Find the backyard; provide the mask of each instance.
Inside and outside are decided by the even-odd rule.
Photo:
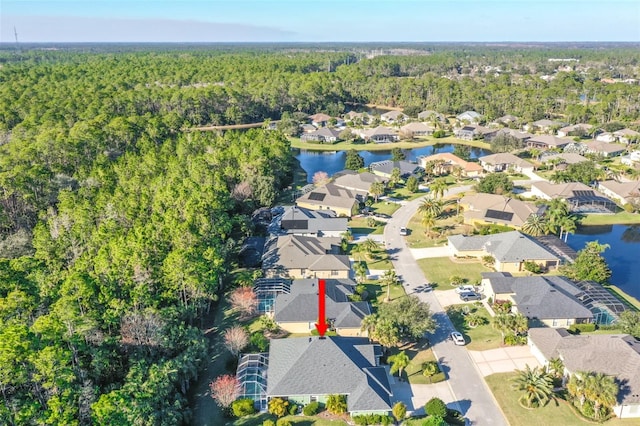
[[[481,272],[490,272],[491,270],[483,265],[480,261],[474,259],[470,260],[458,260],[455,262],[448,257],[440,257],[436,258],[428,258],[416,260],[419,266],[429,281],[437,284],[435,290],[446,290],[454,288],[450,284],[450,278],[455,275],[461,278],[465,284],[475,285],[481,282]]]
[[[516,375],[515,371],[510,373],[498,373],[485,377],[486,381],[509,423],[513,425],[524,426],[556,425],[571,426],[579,426],[583,425],[594,424],[594,422],[583,420],[576,415],[568,402],[561,399],[554,401],[550,401],[546,406],[535,409],[526,409],[519,404],[518,399],[521,395],[520,392],[514,391],[511,386],[512,380]],[[629,426],[638,424],[638,419],[618,419],[616,418],[603,423],[612,426]]]

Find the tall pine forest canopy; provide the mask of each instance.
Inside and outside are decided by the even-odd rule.
[[[640,119],[640,85],[602,83],[605,78],[639,78],[640,51],[632,46],[600,48],[441,46],[419,49],[376,49],[383,54],[367,55],[367,47],[327,46],[315,49],[292,45],[281,47],[223,47],[83,46],[58,49],[0,49],[0,393],[0,424],[107,425],[173,425],[191,422],[186,393],[208,355],[209,347],[199,326],[223,293],[243,239],[253,232],[250,215],[255,208],[272,205],[280,190],[292,183],[292,155],[288,139],[281,132],[258,129],[241,132],[198,132],[193,127],[271,121],[288,114],[325,112],[334,116],[347,110],[349,105],[369,103],[452,114],[472,109],[491,119],[512,113],[526,122],[555,117],[601,125],[610,122],[632,122]],[[556,71],[557,65],[548,58],[577,58],[584,71]],[[555,73],[555,78],[546,82],[539,75]],[[583,95],[594,102],[580,102]]]

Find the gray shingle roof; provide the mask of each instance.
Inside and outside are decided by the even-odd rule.
[[[635,404],[640,403],[640,342],[629,335],[612,334],[608,335],[572,335],[561,329],[535,328],[529,330],[529,338],[541,352],[547,360],[561,356],[565,366],[570,372],[585,371],[599,372],[616,377],[618,381],[624,383],[624,390],[618,393],[618,404]]]
[[[517,262],[525,260],[559,260],[559,258],[544,247],[533,238],[517,231],[513,231],[498,234],[473,236],[454,235],[447,238],[457,251],[484,250],[492,255],[500,262]]]
[[[388,179],[369,172],[364,172],[360,173],[354,172],[352,173],[344,172],[334,179],[333,184],[337,186],[353,190],[356,190],[365,192],[369,192],[371,185],[375,182],[386,182]]]
[[[348,219],[345,217],[336,217],[335,211],[327,210],[312,210],[300,207],[292,206],[286,209],[280,220],[281,229],[283,229],[289,233],[317,233],[323,231],[329,231],[346,232],[348,225]]]
[[[277,296],[275,303],[275,311],[274,318],[276,322],[315,322],[318,317],[318,279],[304,279],[292,281],[290,294],[281,294]],[[349,328],[360,327],[363,318],[371,313],[368,302],[350,302],[348,296],[355,292],[355,283],[348,279],[326,279],[326,300],[326,317],[334,320],[335,328]]]
[[[386,373],[377,365],[375,357],[375,345],[369,344],[367,338],[328,337],[324,339],[316,337],[302,337],[271,340],[269,358],[267,393],[268,397],[285,396],[341,394],[347,394],[348,411],[380,410],[385,412],[391,409],[391,390]]]
[[[375,162],[371,163],[369,167],[373,171],[377,171],[389,175],[391,174],[394,168],[400,168],[400,176],[406,176],[415,172],[421,167],[417,164],[406,161],[397,161],[385,160],[383,161]]]
[[[356,191],[340,187],[331,183],[330,183],[320,187],[316,188],[309,192],[299,197],[297,201],[319,206],[328,207],[344,208],[351,209],[356,202],[358,196],[363,197],[367,195],[365,191]],[[317,197],[317,194],[321,194],[325,197]],[[318,198],[317,201],[314,197]]]
[[[337,237],[326,237],[322,238],[316,237],[292,235],[284,236],[274,237],[267,241],[263,258],[263,269],[292,269],[331,270],[350,270],[350,263],[347,255],[332,254],[338,252],[341,239]]]

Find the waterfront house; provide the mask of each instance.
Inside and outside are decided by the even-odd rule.
[[[358,135],[362,138],[367,141],[372,141],[376,143],[389,143],[396,142],[400,139],[397,131],[393,129],[383,126],[379,126],[373,129],[366,129],[358,131]]]
[[[565,199],[573,212],[592,212],[590,211],[600,212],[615,211],[616,207],[614,202],[607,198],[602,194],[590,187],[580,182],[572,182],[553,184],[546,181],[537,181],[532,183],[531,190],[531,194],[541,199],[548,200],[559,198]]]
[[[545,150],[554,148],[561,149],[573,142],[571,139],[565,139],[561,138],[551,135],[536,135],[526,140],[526,147],[533,148]]]
[[[393,169],[398,168],[400,171],[400,177],[405,180],[409,177],[420,173],[422,169],[418,164],[402,160],[398,161],[386,160],[371,163],[369,167],[372,173],[386,178],[390,178],[393,172]]]
[[[620,182],[613,180],[607,180],[598,183],[598,189],[606,196],[616,201],[621,205],[624,205],[630,203],[637,203],[640,199],[640,181]]]
[[[484,170],[491,172],[514,171],[514,172],[531,171],[535,170],[533,164],[510,153],[498,153],[480,157],[479,158],[480,163]]]
[[[340,132],[334,129],[326,127],[322,127],[312,132],[302,134],[300,138],[303,141],[310,142],[331,143],[339,141],[339,134]]]
[[[335,174],[333,182],[334,185],[340,187],[356,192],[360,194],[364,193],[369,194],[371,187],[371,185],[377,182],[383,183],[385,186],[388,181],[388,178],[368,172],[359,173],[351,170],[344,170]],[[366,201],[366,199],[362,199],[361,201]]]
[[[432,135],[435,129],[431,126],[421,122],[411,122],[401,127],[400,130],[402,134],[409,138],[419,136]]]
[[[439,164],[436,173],[440,174],[445,173],[452,173],[456,168],[460,168],[462,175],[466,177],[478,177],[482,174],[483,170],[482,166],[478,163],[466,161],[451,153],[440,153],[432,155],[419,158],[419,163],[423,169],[427,169],[427,164],[432,162]]]
[[[464,196],[459,201],[459,206],[463,211],[464,223],[475,225],[497,224],[516,228],[520,228],[532,214],[536,214],[541,215],[544,211],[545,207],[539,206],[513,198],[495,194],[479,193],[477,194]]]

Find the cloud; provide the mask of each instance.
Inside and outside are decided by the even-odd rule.
[[[295,41],[297,37],[296,33],[272,27],[237,23],[207,22],[192,20],[99,18],[91,17],[25,16],[2,16],[1,22],[0,42],[10,42],[14,40],[13,28],[16,27],[20,42],[250,42]]]

